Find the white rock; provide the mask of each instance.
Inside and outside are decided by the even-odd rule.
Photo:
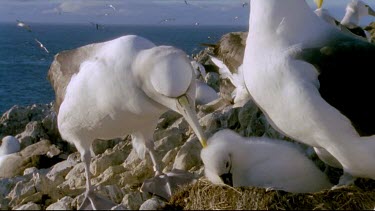
[[[103,186],[98,186],[101,188],[98,188],[98,193],[100,193],[104,196],[117,204],[121,203],[122,200],[125,194],[124,193],[117,185],[109,185],[102,187]]]
[[[195,136],[196,135],[192,135],[181,148],[177,154],[173,167],[173,168],[187,171],[191,169],[192,167],[202,165],[202,162],[200,156],[200,152],[202,148],[201,144]]]
[[[16,210],[41,210],[41,209],[40,205],[36,204],[32,202],[27,202],[29,203],[20,206],[15,209]]]
[[[160,210],[164,208],[166,203],[158,197],[153,197],[147,200],[140,206],[139,210]]]
[[[141,193],[137,191],[138,192],[132,192],[125,195],[122,201],[122,204],[126,207],[127,207],[132,210],[138,210],[143,203],[149,198],[150,198],[149,194],[143,193]]]
[[[45,209],[48,210],[72,210],[72,208],[71,203],[73,202],[73,198],[69,197],[70,196],[66,196],[62,198],[56,202],[50,205]]]
[[[31,168],[26,168],[23,173],[23,175],[33,174],[34,173],[38,172],[38,169],[35,167],[29,167]]]
[[[46,175],[48,179],[52,181],[55,186],[59,185],[60,184],[65,181],[65,177],[68,173],[77,163],[77,161],[70,159],[68,159],[54,165],[50,171]]]

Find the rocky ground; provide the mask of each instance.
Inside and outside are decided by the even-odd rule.
[[[200,157],[201,145],[185,120],[177,113],[170,111],[161,116],[154,134],[155,146],[158,159],[162,161],[163,172],[178,169],[189,171],[196,176],[198,182],[183,187],[175,192],[170,200],[139,191],[144,180],[153,176],[152,162],[148,156],[143,160],[139,159],[132,148],[130,137],[107,141],[97,140],[92,147],[96,155],[91,162],[92,182],[98,194],[120,205],[112,209],[272,209],[373,209],[375,205],[375,185],[373,180],[360,180],[354,185],[336,190],[328,190],[313,194],[293,194],[280,191],[269,191],[259,188],[231,188],[214,185],[204,179],[203,166]],[[0,138],[11,134],[20,140],[22,150],[6,158],[6,165],[0,165],[0,209],[35,209],[75,209],[82,202],[85,185],[84,167],[74,146],[62,140],[57,130],[56,115],[52,103],[46,105],[14,106],[0,117]],[[208,84],[221,93],[222,102],[210,105],[197,106],[198,118],[208,136],[223,128],[229,128],[245,136],[264,136],[291,141],[273,129],[267,121],[264,115],[251,100],[242,107],[233,107],[230,96],[232,87],[227,80],[220,80],[215,68],[208,59],[207,53],[211,53],[222,59],[231,60],[230,51],[219,50],[221,42],[232,42],[231,37],[241,44],[244,34],[231,34],[214,47],[208,48],[194,58],[204,64],[209,73],[206,77]],[[304,146],[308,155],[323,171],[326,167],[309,147]],[[336,184],[342,171],[328,167],[327,171],[332,182]],[[231,64],[232,69],[239,67],[235,57]]]

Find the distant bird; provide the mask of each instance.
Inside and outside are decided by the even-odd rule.
[[[131,133],[133,146],[138,155],[143,159],[148,152],[153,163],[156,176],[163,175],[154,153],[153,134],[160,115],[170,109],[180,113],[187,121],[201,142],[204,147],[206,143],[202,129],[198,122],[195,110],[195,79],[192,67],[189,60],[184,52],[171,46],[157,46],[147,39],[133,35],[128,35],[110,41],[84,46],[77,49],[62,52],[56,55],[49,71],[49,77],[56,94],[56,108],[58,112],[58,129],[63,139],[74,144],[80,153],[85,166],[86,188],[85,201],[90,200],[93,208],[97,207],[93,198],[93,188],[90,182],[90,163],[91,155],[90,150],[92,143],[96,138],[106,140],[125,136]],[[61,74],[68,78],[56,80]]]
[[[109,4],[108,7],[112,8],[115,12],[116,10],[116,8],[111,4]]]
[[[185,0],[184,1],[187,6],[188,4],[189,3]]]
[[[240,17],[236,16],[235,15],[234,20],[238,20],[238,18]]]
[[[345,16],[343,18],[340,23],[344,26],[348,28],[351,32],[359,36],[366,37],[368,38],[368,34],[366,34],[366,31],[361,28],[360,25],[359,21],[361,17],[368,16],[375,16],[375,12],[371,7],[360,0],[353,0],[347,4]]]
[[[248,3],[247,2],[243,2],[242,5],[242,7],[244,7],[248,5]]]
[[[197,25],[195,26],[201,25],[199,24],[201,23],[197,22],[193,25]]]
[[[18,139],[13,136],[6,136],[2,139],[0,149],[0,157],[3,156],[7,155],[20,151],[20,144],[18,140]]]
[[[373,123],[375,118],[375,103],[367,90],[375,90],[375,85],[373,81],[375,74],[372,68],[375,55],[375,45],[340,32],[328,24],[322,24],[321,19],[314,14],[306,1],[296,0],[251,0],[250,6],[249,31],[243,64],[245,84],[252,98],[265,114],[274,128],[283,134],[295,140],[311,146],[325,150],[332,159],[327,159],[334,163],[339,162],[345,173],[358,177],[375,179],[375,128]]]
[[[204,164],[205,172],[206,177],[212,182],[217,184],[224,183],[236,187],[243,187],[250,186],[276,189],[296,193],[314,192],[333,187],[326,175],[310,160],[296,144],[281,140],[277,140],[264,137],[253,137],[245,138],[230,130],[224,129],[214,134],[208,141],[208,146],[201,151],[201,157]]]
[[[316,5],[319,8],[315,10],[315,13],[324,20],[332,25],[336,27],[343,32],[346,33],[364,38],[369,41],[371,41],[371,35],[366,31],[359,26],[359,19],[364,16],[370,15],[375,16],[375,12],[366,4],[359,0],[353,0],[347,4],[346,8],[346,12],[344,17],[341,22],[336,20],[329,12],[327,9],[322,8],[323,0],[315,0]]]
[[[35,38],[34,40],[38,43],[40,48],[44,49],[47,53],[49,53],[48,49],[38,40]]]
[[[165,18],[167,19],[163,19],[160,21],[158,22],[161,23],[170,22],[175,21],[175,18]]]
[[[17,21],[17,26],[21,27],[25,29],[30,32],[32,31],[30,27],[30,26],[23,22],[19,20],[15,20]]]

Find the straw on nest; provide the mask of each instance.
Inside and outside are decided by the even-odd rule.
[[[315,193],[294,194],[283,191],[267,190],[263,188],[248,187],[244,188],[235,188],[224,186],[214,185],[205,179],[201,179],[194,184],[183,187],[172,197],[166,209],[187,210],[192,210],[235,209],[256,209],[267,210],[265,209],[292,210],[301,209],[322,210],[326,209],[355,210],[374,209],[375,203],[375,180],[360,180],[354,185],[331,190],[327,190]]]

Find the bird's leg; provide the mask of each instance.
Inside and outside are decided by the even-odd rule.
[[[152,141],[147,141],[146,144],[145,144],[151,158],[153,164],[153,168],[155,172],[155,176],[158,176],[162,174],[159,164],[157,161],[155,154],[154,145]]]
[[[91,198],[92,191],[91,178],[90,168],[91,154],[90,150],[86,150],[82,153],[81,154],[81,159],[84,164],[85,170],[86,184],[86,188],[85,197],[80,207],[79,206],[79,210],[83,209],[83,207],[87,202],[88,199],[91,203],[92,207],[92,209],[96,210],[96,208],[95,204]]]
[[[348,173],[344,171],[344,172],[342,176],[340,178],[338,184],[332,187],[332,190],[339,189],[343,187],[344,187],[354,184],[355,180],[356,182],[357,177],[355,177]]]

